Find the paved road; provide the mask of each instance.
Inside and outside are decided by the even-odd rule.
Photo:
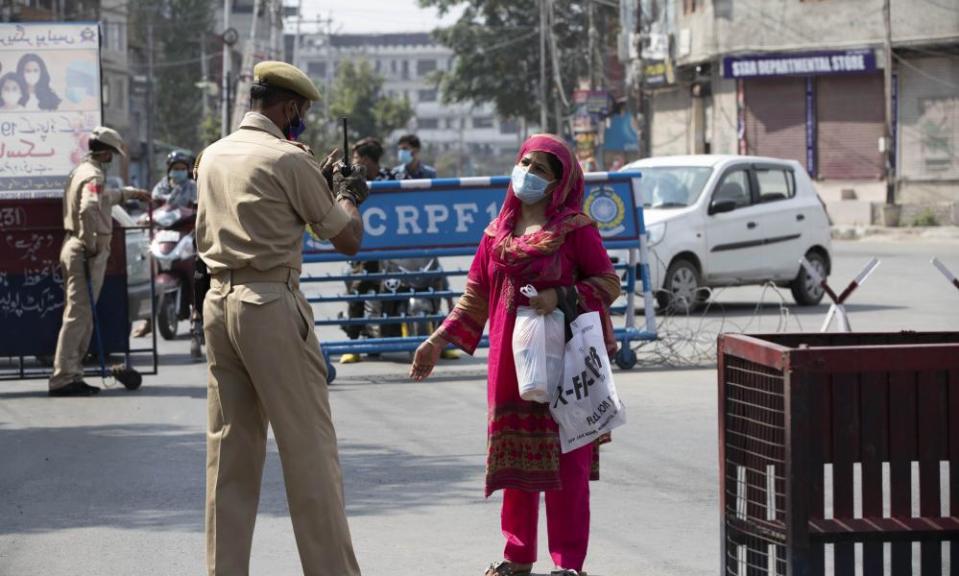
[[[43,381],[0,382],[0,576],[148,575],[199,574],[203,569],[202,509],[204,486],[205,367],[189,363],[186,340],[161,344],[162,368],[137,394],[112,389],[92,399],[48,399]],[[405,379],[405,354],[344,367],[331,391],[341,448],[351,525],[364,574],[373,576],[431,574],[474,575],[501,553],[498,495],[486,501],[482,495],[485,413],[485,366],[483,356],[445,363],[431,381],[417,385]],[[716,575],[719,566],[715,374],[711,368],[677,369],[649,365],[668,356],[646,349],[639,370],[616,373],[620,392],[628,408],[629,422],[604,451],[603,481],[593,484],[593,530],[587,569],[598,576],[676,575]],[[882,258],[882,265],[850,302],[851,320],[857,330],[956,330],[959,325],[959,295],[927,262],[935,254],[959,271],[959,242],[837,242],[834,282],[843,285],[873,254]],[[662,324],[663,335],[686,335],[693,326],[710,342],[719,328],[773,331],[782,323],[817,331],[826,307],[800,310],[790,305],[784,320],[774,291],[747,288],[722,291],[709,315]],[[275,445],[270,444],[252,560],[254,574],[275,576],[300,573]],[[545,553],[537,571],[549,571]],[[339,337],[333,329],[320,335]]]

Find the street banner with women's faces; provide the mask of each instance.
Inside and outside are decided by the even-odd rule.
[[[101,123],[99,30],[95,23],[72,24],[37,22],[37,23],[0,23],[0,199],[24,199],[62,196],[67,176],[87,152],[87,140],[92,129]]]

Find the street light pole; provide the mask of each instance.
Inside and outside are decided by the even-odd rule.
[[[539,89],[540,111],[540,131],[544,132],[548,131],[547,122],[546,79],[546,0],[539,0],[540,14],[540,68]]]
[[[224,39],[223,43],[222,64],[221,113],[221,138],[226,137],[229,133],[229,118],[230,114],[229,105],[230,80],[231,68],[231,47]],[[230,28],[230,16],[232,8],[232,4],[231,0],[224,0],[223,12],[223,31],[224,35]]]
[[[895,205],[895,168],[893,160],[894,113],[893,104],[893,62],[891,16],[891,0],[884,0],[883,4],[884,32],[884,81],[885,101],[884,154],[886,172],[886,205]]]
[[[153,181],[154,145],[153,130],[153,116],[154,104],[153,100],[154,90],[154,33],[152,21],[147,21],[147,74],[146,97],[146,160],[145,181],[147,185],[151,185]]]

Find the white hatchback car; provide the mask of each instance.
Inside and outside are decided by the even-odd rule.
[[[624,170],[640,170],[642,174],[637,204],[642,202],[649,239],[651,284],[659,306],[683,312],[707,300],[712,287],[773,283],[790,288],[797,304],[814,306],[823,298],[823,290],[800,266],[799,261],[804,255],[825,279],[831,271],[831,238],[829,217],[808,175],[799,162],[750,156],[693,155],[649,158],[630,163]]]

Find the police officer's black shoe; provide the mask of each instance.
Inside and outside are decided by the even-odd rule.
[[[58,389],[53,389],[49,390],[48,395],[52,397],[76,397],[97,395],[100,391],[100,388],[88,385],[83,380],[76,380]]]
[[[135,370],[124,365],[116,365],[111,368],[111,373],[114,379],[124,385],[126,389],[131,391],[136,390],[142,385],[142,375]]]

